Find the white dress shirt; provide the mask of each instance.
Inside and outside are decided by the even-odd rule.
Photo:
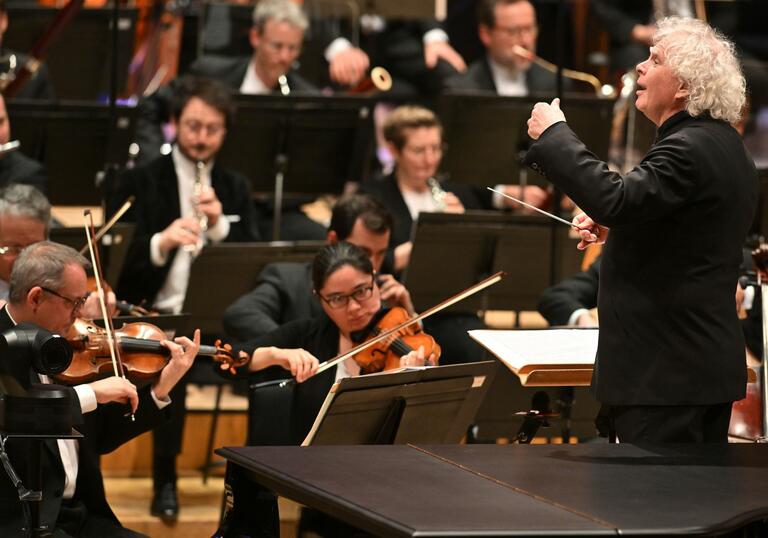
[[[240,88],[240,93],[244,94],[259,95],[272,93],[272,89],[266,86],[255,71],[255,65],[253,61],[249,61],[245,76]]]
[[[508,68],[497,63],[489,56],[488,62],[498,95],[505,96],[527,96],[529,92],[526,81],[525,72]]]

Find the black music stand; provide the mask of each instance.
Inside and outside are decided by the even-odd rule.
[[[221,321],[225,309],[238,298],[252,289],[260,272],[267,264],[277,262],[303,262],[311,260],[325,243],[308,241],[292,243],[227,243],[205,246],[192,264],[188,287],[182,311],[190,315],[184,332],[191,334],[191,330],[199,327],[205,336],[220,336],[224,333]]]
[[[112,8],[82,9],[61,34],[46,60],[57,98],[62,99],[105,102],[110,92],[110,74],[112,62],[112,48],[108,45],[112,37]],[[8,12],[11,23],[2,44],[15,51],[28,51],[59,12],[59,8],[50,8],[31,5],[18,5],[8,2]],[[125,87],[135,37],[137,8],[120,8],[118,17],[117,80],[119,92]]]
[[[123,165],[128,160],[128,149],[133,139],[135,124],[135,107],[117,107],[114,129],[110,129],[109,106],[95,103],[74,103],[70,102],[48,103],[15,100],[7,103],[8,113],[12,123],[13,137],[20,140],[23,153],[44,163],[48,176],[49,198],[54,205],[101,205],[102,195],[95,186],[99,175],[104,171],[107,164]]]
[[[341,379],[330,391],[303,445],[400,444],[409,443],[455,444],[460,442],[474,418],[495,373],[495,362],[485,362],[413,369],[405,369],[400,372],[377,374]]]
[[[443,96],[439,99],[437,109],[445,129],[445,140],[449,149],[442,160],[441,169],[454,180],[484,187],[502,184],[534,183],[540,185],[549,184],[544,178],[520,165],[520,158],[530,144],[526,123],[534,104],[543,96],[515,97],[503,97],[473,93],[456,93]],[[562,105],[567,115],[568,123],[590,150],[603,159],[607,159],[613,104],[613,100],[577,94],[568,96]]]
[[[372,105],[368,99],[347,97],[293,96],[286,97],[266,96],[237,96],[237,120],[228,131],[227,139],[217,159],[223,166],[241,172],[251,179],[254,193],[267,193],[274,197],[274,240],[279,240],[280,220],[284,194],[340,194],[347,182],[365,179],[373,147]]]
[[[421,213],[412,230],[413,252],[403,280],[412,292],[412,299],[417,310],[423,310],[451,296],[468,285],[499,271],[507,271],[507,277],[490,290],[475,295],[450,308],[449,312],[475,313],[480,310],[495,309],[520,311],[535,310],[540,293],[549,285],[579,270],[580,260],[574,242],[567,238],[569,227],[553,228],[547,218],[536,215],[515,215],[499,212],[469,211],[463,214]],[[450,263],[450,271],[435,271],[435,267]]]

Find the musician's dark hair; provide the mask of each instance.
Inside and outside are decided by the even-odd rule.
[[[225,116],[226,126],[230,125],[235,112],[235,108],[230,88],[220,81],[208,78],[187,75],[175,80],[171,101],[171,115],[178,122],[183,111],[191,99],[196,97]]]
[[[335,244],[323,247],[314,259],[312,267],[312,281],[315,292],[319,293],[329,277],[339,269],[345,266],[350,266],[359,271],[366,274],[373,275],[374,271],[372,264],[366,252],[358,246],[344,242],[340,242]]]
[[[529,0],[481,0],[477,3],[476,14],[477,23],[492,28],[495,26],[495,9],[496,5],[505,5],[514,4],[520,2],[529,2]]]
[[[391,214],[381,202],[364,194],[354,194],[344,196],[337,201],[333,208],[330,224],[328,230],[335,232],[339,241],[344,241],[351,235],[356,221],[362,219],[365,228],[372,233],[380,235],[392,230],[393,226],[393,219]]]

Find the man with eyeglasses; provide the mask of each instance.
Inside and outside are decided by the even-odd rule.
[[[116,289],[119,298],[138,304],[145,303],[165,312],[177,313],[181,311],[187,291],[191,264],[205,243],[254,241],[258,239],[249,185],[245,177],[216,165],[215,158],[223,143],[232,108],[229,91],[223,84],[212,80],[187,77],[179,82],[173,102],[173,121],[176,131],[176,142],[170,155],[159,157],[147,164],[128,171],[120,177],[107,210],[112,214],[130,195],[135,198],[132,207],[123,219],[137,224]],[[183,427],[185,382],[177,385],[173,395],[172,424],[155,433],[155,477],[156,495],[152,513],[167,519],[175,519],[177,514],[175,458],[180,451]]]
[[[41,459],[41,470],[44,480],[40,510],[41,523],[57,536],[101,537],[106,536],[134,537],[143,536],[122,527],[106,501],[98,456],[112,451],[125,442],[167,419],[170,391],[191,366],[199,348],[199,332],[193,342],[184,337],[163,344],[170,350],[171,359],[155,382],[140,389],[121,377],[112,376],[70,388],[74,426],[85,436],[79,440],[46,440]],[[25,248],[16,259],[10,279],[9,303],[0,310],[0,332],[21,323],[32,323],[57,334],[66,335],[87,297],[86,260],[72,248],[43,240]],[[17,490],[5,473],[0,473],[0,536],[27,536],[22,529],[26,523]],[[9,440],[6,446],[11,464],[26,478],[28,453],[25,443]],[[39,383],[49,383],[49,379],[31,370],[27,373],[15,372]],[[135,419],[126,414],[127,407],[115,403],[128,405]],[[0,355],[0,361],[8,359]]]
[[[0,300],[6,301],[8,297],[8,288],[12,269],[15,261],[19,254],[25,247],[46,239],[50,220],[51,206],[45,196],[33,186],[21,184],[12,184],[0,190]]]
[[[527,0],[480,0],[477,5],[478,35],[486,50],[486,55],[473,62],[462,76],[455,77],[448,82],[449,87],[454,90],[491,92],[504,96],[523,96],[539,93],[554,93],[556,86],[555,76],[514,51],[516,46],[535,53],[538,34],[538,25],[534,6]]]
[[[295,72],[294,65],[301,51],[305,32],[308,26],[308,20],[301,8],[292,0],[260,0],[253,11],[253,25],[249,34],[249,41],[254,51],[251,57],[237,57],[203,56],[190,66],[190,73],[197,76],[204,76],[225,82],[232,88],[244,94],[295,93],[316,93],[317,88]]]

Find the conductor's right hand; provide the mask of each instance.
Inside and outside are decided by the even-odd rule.
[[[139,403],[139,399],[136,387],[129,381],[121,377],[115,376],[111,376],[91,383],[89,385],[96,395],[96,399],[99,404],[107,403],[111,402],[126,403],[130,405],[131,411],[135,413]]]
[[[607,238],[610,228],[600,225],[584,213],[580,213],[573,218],[572,225],[578,232],[581,240],[577,246],[578,250],[584,250],[591,244],[604,244]]]
[[[274,363],[291,372],[292,376],[300,383],[308,379],[317,373],[319,363],[318,359],[304,349],[285,349],[275,348],[274,357]]]
[[[179,218],[175,220],[166,228],[160,233],[159,248],[165,254],[176,248],[186,245],[193,245],[197,244],[201,231],[199,221],[191,216],[184,218]]]

